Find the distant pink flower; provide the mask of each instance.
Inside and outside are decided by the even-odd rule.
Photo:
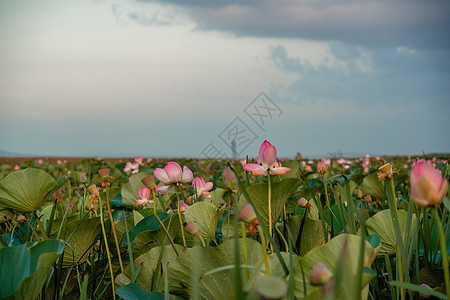
[[[214,183],[210,182],[205,183],[204,179],[202,178],[197,177],[193,180],[192,185],[196,190],[197,192],[197,197],[200,197],[203,193],[203,196],[207,199],[213,198],[212,197],[209,193],[213,186],[213,184]]]
[[[246,171],[251,171],[253,175],[261,175],[268,176],[268,169],[271,175],[284,175],[290,171],[291,168],[281,167],[276,160],[277,153],[275,147],[269,142],[266,139],[261,146],[260,149],[258,158],[261,164],[256,164],[252,163],[246,164],[243,166]]]
[[[128,162],[127,161],[125,168],[124,167],[124,172],[132,171],[132,174],[135,174],[139,172],[139,164],[135,162],[136,163]]]
[[[439,170],[434,167],[431,163],[427,163],[423,159],[414,164],[411,170],[410,180],[411,190],[411,198],[417,205],[424,206],[438,206],[448,191],[448,184],[447,179],[443,178]]]
[[[307,172],[311,172],[312,171],[312,167],[310,165],[306,165],[305,169]]]
[[[322,160],[317,163],[317,171],[322,174],[325,174],[329,166],[327,163]]]
[[[185,203],[186,202],[181,201],[180,204],[180,212],[182,212],[186,211],[189,207],[190,206]]]
[[[139,197],[140,195],[141,199],[136,200],[137,205],[140,206],[146,206],[150,201],[150,204],[153,204],[153,200],[149,200],[149,199],[151,195],[151,190],[146,187],[142,187],[144,188],[139,189]]]
[[[139,156],[135,158],[135,163],[136,163],[141,166],[143,166],[143,157],[141,156]]]
[[[156,168],[154,172],[154,176],[164,185],[157,187],[157,191],[161,193],[165,193],[165,192],[169,191],[172,185],[179,183],[191,183],[193,179],[193,175],[191,170],[185,166],[181,169],[180,165],[175,162],[169,162],[164,169]]]

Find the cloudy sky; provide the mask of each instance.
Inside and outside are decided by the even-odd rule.
[[[231,142],[234,138],[237,155],[255,156],[265,138],[276,146],[280,156],[294,156],[298,151],[307,156],[365,153],[378,154],[415,154],[450,151],[449,127],[450,91],[450,2],[442,0],[419,1],[407,0],[345,1],[341,0],[219,1],[112,1],[102,0],[14,1],[2,0],[0,7],[0,151],[45,156],[200,156],[231,155]]]

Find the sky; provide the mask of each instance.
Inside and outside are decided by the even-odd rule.
[[[0,154],[11,153],[41,156],[210,157],[256,157],[261,144],[265,139],[277,147],[279,157],[293,157],[298,152],[307,157],[371,154],[376,155],[408,155],[450,152],[449,128],[450,92],[450,2],[442,0],[419,1],[413,0],[329,0],[159,1],[61,0],[55,1],[1,0],[0,8]]]

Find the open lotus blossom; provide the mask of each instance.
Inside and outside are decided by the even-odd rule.
[[[180,165],[175,162],[169,162],[164,169],[156,168],[154,172],[154,176],[164,185],[158,186],[156,190],[161,193],[165,193],[165,192],[169,191],[172,186],[179,183],[191,183],[193,179],[193,175],[191,170],[185,166],[181,169]]]
[[[135,158],[135,163],[136,163],[141,166],[143,166],[143,157],[141,156],[139,156]]]
[[[139,163],[135,162],[133,163],[131,162],[127,162],[124,169],[124,172],[132,171],[132,174],[135,174],[139,172]]]
[[[139,189],[139,197],[140,195],[141,199],[136,200],[137,205],[140,206],[146,206],[149,201],[152,205],[153,204],[153,200],[149,200],[151,197],[151,192],[149,188],[145,187]]]
[[[438,206],[442,201],[448,190],[448,184],[447,179],[443,178],[439,170],[435,168],[432,164],[425,162],[425,160],[420,160],[414,164],[411,170],[410,180],[411,190],[411,198],[418,206]]]
[[[207,199],[213,198],[212,197],[209,193],[213,186],[213,184],[214,183],[210,182],[205,183],[204,179],[202,178],[197,177],[193,180],[192,185],[196,190],[197,192],[197,197],[200,197],[203,193],[203,196]]]
[[[251,171],[253,175],[262,175],[267,176],[269,170],[271,175],[284,175],[290,171],[290,168],[282,167],[280,165],[276,160],[276,154],[277,156],[276,148],[269,142],[266,139],[261,146],[260,149],[258,158],[261,164],[248,163],[243,166],[246,171]]]

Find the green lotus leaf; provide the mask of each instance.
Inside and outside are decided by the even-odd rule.
[[[381,239],[381,245],[379,255],[384,255],[384,253],[393,254],[396,252],[397,245],[397,241],[394,228],[390,210],[386,209],[381,211],[377,213],[373,216],[368,219],[365,224],[369,235],[373,234],[377,234]],[[397,211],[398,220],[402,237],[404,239],[406,231],[407,230],[411,232],[411,228],[406,228],[407,218],[408,213],[402,209]],[[416,223],[416,216],[417,215],[413,214],[411,223],[414,227]]]
[[[306,218],[301,236],[299,254],[302,257],[312,249],[316,247],[321,245],[324,241],[324,237],[322,228],[321,221],[317,220],[313,220],[307,217]],[[293,240],[297,241],[301,226],[303,216],[298,215],[288,219],[286,223],[292,235]]]
[[[204,299],[219,299],[228,295],[235,289],[234,276],[234,269],[232,268],[211,273],[204,275],[209,271],[216,269],[223,266],[230,266],[235,264],[234,259],[234,251],[235,239],[228,240],[216,247],[210,247],[204,248],[199,246],[195,246],[191,248],[185,248],[184,250],[176,260],[169,263],[168,278],[169,276],[169,289],[171,294],[186,297],[192,288],[193,283],[197,284],[200,297]],[[256,241],[251,239],[247,239],[248,265],[258,266],[263,259],[263,255],[261,249],[261,244]],[[244,264],[243,244],[242,239],[238,239],[239,244],[241,263]],[[250,276],[256,271],[250,270]],[[244,279],[245,271],[241,270]]]
[[[359,186],[359,189],[368,194],[375,197],[376,199],[380,199],[381,200],[385,199],[384,188],[383,184],[378,178],[377,173],[372,173],[372,174],[365,176],[362,182]]]
[[[292,178],[288,178],[278,182],[271,182],[271,202],[272,224],[274,227],[281,213],[285,203],[297,190],[301,183],[301,180]],[[261,218],[261,222],[268,227],[269,221],[268,198],[268,183],[257,183],[247,188],[248,193],[255,205],[254,209],[257,210]],[[242,195],[239,201],[239,208],[248,203],[247,201]]]
[[[0,210],[5,209],[9,209],[20,212],[31,212],[41,207],[45,202],[50,193],[57,185],[56,180],[49,174],[43,170],[32,168],[28,168],[28,169],[16,171],[10,174],[0,182]]]
[[[29,242],[16,247],[0,248],[0,299],[37,299],[42,288],[46,281],[50,271],[57,259],[62,253],[64,249],[64,242],[57,240],[47,240],[36,244]]]
[[[203,237],[209,240],[213,240],[215,237],[215,231],[218,223],[224,211],[219,209],[214,205],[207,202],[197,202],[188,208],[184,213],[186,223],[195,222],[202,236]]]
[[[61,238],[67,241],[68,239],[63,258],[63,267],[68,267],[84,263],[88,259],[90,252],[89,250],[92,246],[97,236],[101,229],[100,224],[100,218],[95,218],[81,220],[77,219],[68,221],[65,233],[62,233]]]
[[[136,257],[142,254],[155,247],[163,245],[164,241],[169,245],[169,242],[163,228],[159,227],[155,230],[145,230],[139,233],[134,239],[132,243],[133,256]],[[162,222],[165,226],[170,236],[175,239],[177,235],[180,231],[179,219],[177,214],[172,214],[169,218],[165,218]],[[122,241],[126,241],[125,239]]]
[[[339,263],[343,258],[342,254],[344,246],[348,249],[345,250],[346,259],[345,270],[346,274],[355,275],[359,258],[359,251],[361,243],[361,237],[349,234],[341,234],[332,239],[326,244],[313,249],[300,259],[302,263],[294,266],[295,296],[299,299],[304,299],[304,286],[302,272],[302,267],[304,272],[308,294],[314,290],[314,286],[309,281],[309,276],[313,267],[318,263],[322,263],[334,274],[336,273]],[[376,253],[369,242],[365,241],[364,258],[364,266],[369,267],[375,258]],[[352,280],[354,279],[348,278],[346,280]]]
[[[121,190],[122,200],[122,205],[128,208],[134,209],[137,207],[136,204],[136,200],[141,198],[139,195],[139,189],[144,187],[145,185],[140,181],[144,178],[151,175],[152,174],[148,173],[142,172],[143,173],[138,173],[134,175],[130,176],[128,183],[127,183],[123,185]]]
[[[133,300],[131,299],[144,300],[162,300],[164,299],[164,295],[158,292],[153,292],[147,291],[141,288],[138,284],[132,283],[130,284],[122,287],[116,290],[116,294],[120,296],[123,299],[127,299]]]

